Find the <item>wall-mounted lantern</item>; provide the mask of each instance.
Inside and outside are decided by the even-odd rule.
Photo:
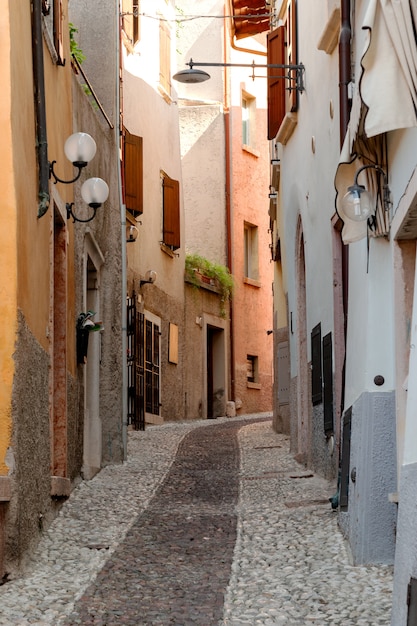
[[[77,174],[70,180],[64,180],[57,175],[55,171],[55,167],[56,161],[49,162],[49,178],[54,178],[54,183],[71,184],[77,181],[80,177],[82,171],[93,158],[96,152],[96,144],[93,138],[89,134],[82,132],[77,132],[68,137],[64,145],[64,151],[67,158],[78,170]],[[67,203],[66,207],[67,211],[67,219],[72,218],[74,222],[76,221],[85,223],[91,221],[95,217],[97,209],[107,200],[109,193],[109,189],[107,183],[100,178],[91,178],[84,182],[81,188],[81,194],[84,200],[93,210],[93,214],[86,219],[78,218],[74,213],[73,209],[74,203]]]

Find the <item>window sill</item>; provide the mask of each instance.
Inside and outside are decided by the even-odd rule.
[[[286,145],[292,134],[297,124],[297,113],[286,113],[286,114],[278,132],[276,138],[276,142]]]
[[[258,158],[260,157],[260,152],[257,150],[248,145],[244,144],[242,146],[242,150],[249,153],[250,154],[255,157]]]
[[[333,50],[335,49],[338,42],[340,30],[340,7],[335,7],[332,12],[330,16],[323,32],[318,43],[317,48],[327,53],[328,54],[332,54]]]
[[[257,280],[247,277],[246,276],[243,280],[244,283],[254,287],[259,288],[261,287],[261,282]]]
[[[171,105],[174,102],[172,97],[165,89],[162,85],[158,85],[158,91],[162,97],[167,103]]]
[[[260,390],[261,388],[261,384],[259,383],[251,382],[247,382],[247,388],[255,389]]]
[[[179,255],[179,253],[173,250],[168,246],[162,242],[160,242],[160,247],[163,252],[172,258],[178,257]]]

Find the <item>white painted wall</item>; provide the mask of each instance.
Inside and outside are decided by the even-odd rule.
[[[297,374],[296,343],[296,277],[295,273],[296,231],[298,216],[302,218],[305,244],[306,266],[307,329],[308,335],[317,323],[321,322],[323,335],[333,329],[333,294],[331,218],[334,213],[334,176],[339,154],[338,83],[338,65],[337,50],[330,56],[316,47],[327,19],[327,1],[319,0],[313,4],[307,0],[298,0],[298,15],[299,33],[304,34],[298,38],[299,61],[305,64],[306,91],[300,95],[297,126],[287,145],[279,148],[282,155],[280,200],[281,212],[281,243],[283,250],[284,289],[288,292],[288,311],[293,312],[294,334],[290,335],[291,349],[291,377]],[[310,360],[310,345],[308,341],[308,356]]]

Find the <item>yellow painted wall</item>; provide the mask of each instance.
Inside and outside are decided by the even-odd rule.
[[[12,117],[12,129],[14,141],[14,166],[16,186],[16,203],[18,215],[18,303],[33,334],[45,350],[49,350],[48,329],[50,310],[50,245],[53,213],[51,209],[42,217],[38,219],[38,177],[37,172],[35,116],[32,82],[33,71],[32,62],[30,12],[24,9],[21,3],[13,3],[13,12],[15,18],[12,22],[12,85],[13,93],[20,96],[14,98]],[[44,42],[44,56],[47,126],[48,156],[50,161],[56,160],[59,175],[65,178],[72,178],[72,167],[64,156],[63,147],[65,140],[72,132],[71,102],[71,70],[68,58],[65,67],[54,65],[48,49]],[[72,199],[72,186],[60,185],[58,190],[64,202]]]
[[[16,204],[12,157],[11,104],[10,77],[11,73],[10,60],[9,11],[9,3],[5,3],[0,14],[0,53],[2,60],[0,67],[0,79],[2,87],[0,91],[0,125],[2,141],[2,163],[0,169],[0,187],[2,191],[2,204],[0,214],[0,315],[1,319],[0,334],[0,475],[5,475],[9,472],[4,460],[9,445],[11,433],[11,401],[14,367],[12,356],[14,348],[16,331],[17,293],[16,240]]]
[[[0,311],[1,317],[0,340],[0,476],[8,473],[5,457],[10,441],[12,424],[11,407],[13,380],[15,368],[13,357],[17,335],[17,311],[21,310],[32,334],[45,351],[49,351],[52,222],[53,214],[51,208],[43,218],[38,218],[38,182],[35,116],[33,86],[31,11],[30,3],[8,0],[0,13],[0,50],[2,61],[0,65],[0,125],[2,141],[2,159],[0,171],[0,187],[2,191],[2,204],[0,214]],[[55,65],[44,42],[48,146],[49,160],[57,159],[60,176],[71,179],[73,168],[64,156],[63,147],[65,140],[72,132],[71,91],[71,70],[69,57],[65,67]],[[68,306],[71,313],[68,317],[68,337],[70,360],[75,370],[75,341],[73,255],[69,251],[68,262],[70,270]],[[58,190],[64,204],[72,199],[72,186],[60,185]],[[65,9],[66,50],[69,49],[66,7]]]

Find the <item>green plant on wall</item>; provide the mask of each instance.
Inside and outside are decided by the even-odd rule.
[[[71,54],[81,65],[86,58],[78,44],[75,39],[75,35],[79,30],[71,23],[69,23],[69,27],[70,49]]]
[[[234,282],[233,277],[226,266],[209,261],[208,259],[197,254],[187,254],[185,261],[185,279],[196,287],[201,287],[201,280],[199,274],[213,280],[215,285],[219,289],[221,298],[221,316],[225,317],[225,303],[230,300],[233,292]]]

